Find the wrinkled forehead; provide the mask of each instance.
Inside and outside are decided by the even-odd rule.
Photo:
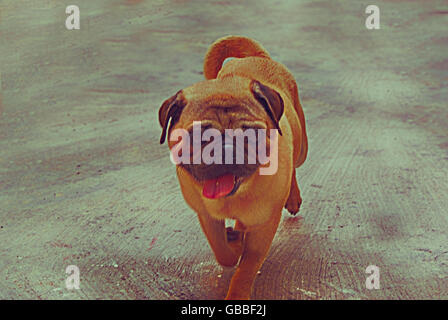
[[[184,114],[194,118],[203,119],[215,114],[225,113],[229,116],[237,116],[242,117],[246,116],[252,118],[256,117],[259,112],[259,108],[257,102],[249,88],[249,84],[242,81],[225,82],[216,80],[212,80],[196,84],[183,90],[187,104],[185,108],[189,110]]]

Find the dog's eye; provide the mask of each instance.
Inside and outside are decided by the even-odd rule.
[[[201,134],[203,134],[205,130],[212,128],[212,124],[208,122],[202,122],[201,120],[200,125]],[[194,130],[196,130],[200,128],[195,126],[196,125],[191,125],[187,130],[190,135],[192,135]]]
[[[201,124],[201,126],[202,132],[208,129],[212,128],[212,124],[208,123],[204,123],[206,124]]]
[[[256,124],[250,123],[252,124],[244,124],[240,127],[244,130],[251,129],[255,130],[262,129],[266,129],[266,126],[265,126],[261,124]]]

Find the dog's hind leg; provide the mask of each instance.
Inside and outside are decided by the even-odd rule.
[[[300,195],[300,192],[296,178],[295,171],[294,169],[293,172],[291,182],[291,186],[289,196],[285,205],[285,207],[292,215],[296,215],[299,211],[302,201],[302,199]]]

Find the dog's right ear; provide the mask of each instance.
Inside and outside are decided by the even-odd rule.
[[[256,80],[252,80],[250,86],[251,90],[255,97],[262,105],[265,110],[273,122],[280,135],[283,135],[279,125],[280,119],[284,111],[284,104],[283,100],[281,96],[278,92],[271,88],[262,84]]]
[[[186,104],[181,89],[175,95],[164,101],[162,105],[159,110],[159,122],[162,128],[162,133],[160,139],[160,144],[163,144],[165,142],[167,131],[169,135],[171,128],[179,119],[181,113]]]

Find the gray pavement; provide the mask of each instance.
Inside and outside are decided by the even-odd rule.
[[[184,203],[166,145],[160,147],[157,111],[163,100],[180,89],[203,79],[202,62],[206,49],[215,39],[228,34],[246,35],[260,41],[273,57],[286,65],[296,77],[308,127],[309,157],[297,174],[304,202],[298,217],[291,217],[285,212],[271,250],[254,286],[253,299],[448,299],[448,70],[447,47],[448,7],[446,1],[374,1],[381,11],[381,30],[366,30],[364,9],[371,1],[254,1],[148,1],[128,0],[24,1],[2,0],[0,6],[0,70],[1,74],[0,119],[0,299],[224,299],[232,272],[217,265],[195,215]],[[65,6],[76,3],[81,11],[81,30],[65,30]],[[66,266],[75,264],[80,270],[80,290],[66,290]],[[366,290],[366,269],[370,264],[380,267],[380,290]]]

